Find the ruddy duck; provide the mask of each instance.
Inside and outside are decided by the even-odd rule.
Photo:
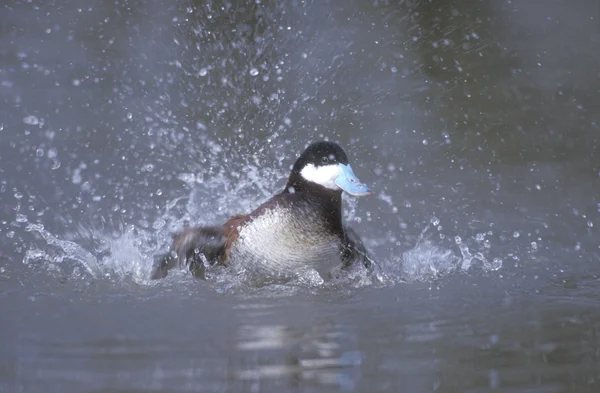
[[[358,262],[369,268],[372,261],[357,232],[342,224],[342,192],[357,196],[371,195],[372,191],[355,176],[345,153],[340,146],[333,142],[323,141],[310,144],[295,162],[284,190],[275,195],[249,214],[233,216],[221,226],[199,227],[189,227],[174,236],[171,250],[168,254],[157,257],[151,275],[152,280],[165,277],[171,268],[188,266],[196,276],[204,277],[204,263],[225,265],[240,264],[260,274],[287,274],[302,268],[313,268],[321,274],[335,265],[344,267]]]

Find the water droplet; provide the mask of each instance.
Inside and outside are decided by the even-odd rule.
[[[25,117],[24,116],[23,121],[24,123],[30,125],[37,125],[39,124],[39,120],[36,116],[30,115]]]
[[[72,179],[73,184],[80,184],[82,181],[81,171],[77,169],[73,172]]]
[[[44,154],[44,150],[42,148],[38,148],[36,151],[36,156],[38,157],[42,157]]]
[[[77,79],[73,79],[75,80],[72,80],[72,85],[77,87],[78,86],[81,84],[81,80]]]
[[[462,243],[462,240],[460,236],[455,236],[454,239],[456,244],[459,245]]]
[[[440,221],[437,217],[433,216],[430,221],[432,225],[437,226],[439,225]]]
[[[15,192],[14,196],[15,198],[20,200],[23,196],[23,194],[19,192]]]
[[[531,247],[533,251],[536,251],[538,248],[538,246],[536,242],[534,241],[535,242],[531,242]]]
[[[425,139],[422,141],[423,145],[428,145],[428,143],[427,139]]]
[[[499,371],[496,369],[490,369],[488,372],[489,385],[491,389],[498,389],[498,386],[499,388],[501,382],[500,375]]]
[[[152,224],[153,229],[157,230],[160,229],[166,225],[166,221],[162,219],[160,219],[156,221]]]
[[[588,227],[591,228],[595,225],[593,223],[592,221],[588,221],[587,224]]]
[[[515,238],[519,238],[520,237],[520,233],[517,231],[516,230],[513,234],[514,239]]]
[[[258,69],[254,68],[253,67],[250,71],[250,75],[255,76],[257,76],[259,73]]]
[[[202,76],[206,76],[208,72],[207,68],[201,68],[199,71],[199,75]]]
[[[162,189],[158,189],[156,192],[156,195],[160,196],[161,194],[162,196],[163,191],[162,193]]]

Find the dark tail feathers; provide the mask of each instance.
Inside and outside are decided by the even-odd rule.
[[[187,227],[182,232],[173,236],[173,243],[169,253],[156,256],[151,274],[151,279],[160,279],[166,277],[169,270],[176,268],[180,268],[189,264],[190,271],[198,278],[204,278],[204,264],[202,258],[202,254],[209,263],[213,264],[218,262],[225,252],[225,238],[222,227]]]

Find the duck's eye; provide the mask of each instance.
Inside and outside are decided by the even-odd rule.
[[[325,157],[325,156],[321,158],[321,162],[324,164],[327,164],[329,161],[328,157]]]

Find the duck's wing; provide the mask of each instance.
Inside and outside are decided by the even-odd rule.
[[[173,242],[170,252],[166,254],[158,255],[155,259],[153,268],[151,274],[151,279],[158,279],[166,277],[169,270],[185,266],[189,264],[190,271],[199,278],[203,278],[204,274],[204,266],[201,255],[203,255],[209,263],[213,264],[221,260],[225,254],[225,250],[226,240],[224,227],[188,227],[181,232],[173,236]]]
[[[221,264],[225,265],[229,257],[229,251],[234,242],[238,239],[239,235],[239,229],[250,217],[250,215],[235,215],[225,222],[223,226],[225,242],[224,247],[224,251],[219,260]]]
[[[375,262],[370,256],[359,235],[350,227],[344,227],[344,235],[342,239],[341,251],[342,261],[345,267],[350,267],[353,263],[360,262],[367,268],[371,268]]]

